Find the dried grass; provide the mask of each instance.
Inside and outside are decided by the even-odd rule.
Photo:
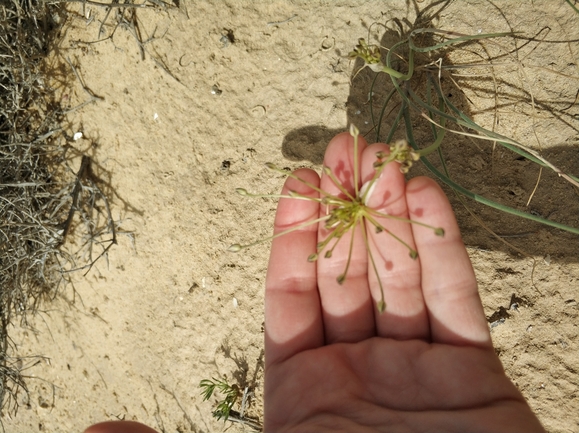
[[[47,301],[57,296],[70,281],[71,271],[90,269],[116,242],[116,224],[111,215],[109,200],[113,195],[110,185],[110,175],[97,166],[88,155],[81,154],[70,145],[73,139],[62,126],[69,108],[60,106],[49,83],[60,71],[47,70],[45,60],[58,36],[58,31],[67,14],[66,3],[37,0],[0,0],[0,408],[3,415],[16,412],[21,395],[27,392],[24,370],[38,361],[20,358],[8,333],[11,325],[28,326],[29,318]],[[140,5],[131,0],[107,4],[87,1],[82,3],[118,11],[116,22],[135,16],[135,10],[143,5],[158,7],[157,1]],[[72,65],[66,80],[79,79]]]

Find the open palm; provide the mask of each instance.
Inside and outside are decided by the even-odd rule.
[[[298,225],[302,228],[273,240],[266,285],[266,306],[265,431],[285,431],[492,432],[540,432],[544,430],[520,393],[506,376],[493,348],[472,268],[448,200],[437,184],[426,178],[416,178],[407,183],[394,163],[386,168],[373,190],[367,204],[387,214],[419,221],[445,230],[445,237],[434,236],[433,229],[393,219],[379,221],[419,253],[419,259],[409,258],[408,248],[386,233],[367,228],[370,249],[385,291],[386,311],[380,315],[376,308],[380,293],[377,277],[369,261],[361,226],[353,231],[354,241],[350,251],[350,239],[342,239],[331,256],[312,263],[306,260],[328,233],[320,224],[303,225],[325,213],[324,206],[312,200],[280,199],[275,225],[277,233]],[[347,189],[352,189],[353,139],[347,134],[340,134],[328,146],[324,163]],[[360,139],[361,184],[372,177],[376,151],[387,151],[387,146],[379,144],[368,146]],[[340,192],[329,176],[303,169],[296,172],[299,177],[337,196]],[[284,195],[293,190],[316,198],[318,192],[290,177],[284,187]],[[340,285],[335,278],[343,272],[350,253],[351,259],[346,280]]]

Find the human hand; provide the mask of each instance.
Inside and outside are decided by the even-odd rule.
[[[385,233],[377,233],[372,226],[367,231],[371,249],[385,291],[386,311],[380,315],[375,308],[381,294],[375,274],[369,270],[368,255],[360,228],[356,230],[349,271],[342,285],[335,280],[344,270],[349,250],[349,239],[342,239],[331,257],[312,263],[306,260],[328,233],[314,224],[273,239],[266,283],[265,328],[265,431],[302,431],[475,432],[544,432],[543,428],[520,393],[507,377],[493,348],[472,268],[448,200],[436,183],[422,176],[406,183],[396,163],[387,166],[372,192],[368,205],[390,215],[413,219],[445,230],[445,237],[435,236],[432,229],[390,218],[381,221],[385,228],[400,237],[419,253],[418,259],[410,259],[407,248]],[[348,134],[339,134],[328,146],[324,163],[344,185],[353,185],[353,138]],[[274,229],[276,233],[319,217],[325,211],[318,202],[283,198],[279,202]],[[361,182],[372,178],[376,151],[388,151],[384,144],[368,145],[359,137]],[[330,193],[341,194],[328,176],[303,169],[296,172],[298,176]],[[316,198],[316,191],[289,177],[282,194],[293,190]]]

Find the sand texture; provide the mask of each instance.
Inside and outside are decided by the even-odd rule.
[[[256,2],[183,2],[175,10],[138,10],[137,17],[143,43],[142,50],[130,28],[119,26],[111,38],[114,20],[109,20],[98,37],[105,10],[92,6],[88,21],[80,4],[71,4],[62,37],[50,60],[52,68],[59,64],[64,78],[52,83],[63,104],[74,108],[91,98],[71,71],[67,57],[97,100],[70,112],[65,126],[72,147],[92,158],[94,169],[110,186],[112,215],[118,222],[118,244],[86,274],[74,274],[74,282],[23,328],[16,327],[11,335],[23,355],[44,357],[27,370],[29,397],[22,396],[16,417],[4,417],[6,431],[77,432],[95,422],[116,418],[138,420],[164,432],[222,432],[230,423],[217,422],[210,416],[215,400],[202,402],[199,380],[226,375],[231,382],[256,386],[248,414],[263,419],[263,301],[269,242],[235,254],[226,251],[229,244],[249,242],[271,234],[276,199],[251,199],[234,194],[237,187],[265,194],[278,193],[285,177],[264,167],[267,161],[286,168],[311,167],[318,170],[327,140],[353,122],[364,132],[370,131],[367,102],[370,71],[365,70],[350,83],[357,64],[346,57],[374,21],[389,27],[372,26],[370,41],[388,40],[394,17],[412,24],[417,16],[412,2],[397,1],[380,2],[312,2],[288,1]],[[468,201],[469,209],[528,257],[497,240],[475,220],[448,189],[476,274],[495,346],[506,370],[549,432],[579,432],[579,237],[512,217]],[[436,27],[471,34],[514,30],[536,38],[532,41],[505,39],[505,67],[496,69],[497,84],[488,75],[461,79],[464,92],[455,90],[454,101],[484,126],[498,116],[496,130],[534,147],[568,171],[579,174],[579,110],[575,99],[579,82],[579,18],[564,1],[532,2],[452,2],[435,21]],[[451,135],[444,149],[450,171],[467,187],[517,207],[579,228],[579,195],[573,187],[545,169],[531,205],[525,205],[536,184],[539,168],[494,144]],[[506,95],[496,112],[493,91],[495,83]],[[422,126],[415,131],[417,139],[429,140],[430,128]],[[408,175],[427,174],[419,166]],[[73,134],[80,131],[84,137],[73,141]],[[237,423],[228,431],[242,431]],[[421,10],[428,2],[415,2]]]

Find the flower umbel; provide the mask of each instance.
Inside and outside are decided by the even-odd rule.
[[[367,65],[377,64],[381,63],[381,58],[380,47],[373,45],[368,45],[364,38],[360,38],[357,45],[352,52],[349,53],[349,59],[361,58]]]
[[[409,171],[414,162],[420,160],[420,154],[411,148],[406,140],[399,140],[390,146],[390,153],[388,156],[382,152],[378,152],[377,155],[378,160],[374,163],[374,167],[393,161],[400,163],[400,171],[405,174]]]
[[[324,239],[319,241],[314,252],[307,258],[308,262],[317,261],[320,257],[331,258],[335,248],[345,234],[351,233],[360,225],[365,248],[368,253],[369,262],[376,276],[382,298],[377,303],[377,308],[380,313],[384,312],[386,308],[382,283],[379,276],[378,267],[372,254],[366,229],[373,226],[376,233],[384,233],[399,242],[407,248],[410,257],[415,260],[418,256],[418,252],[402,239],[384,227],[379,221],[383,218],[393,219],[423,226],[432,229],[435,235],[444,236],[444,229],[430,226],[421,222],[386,214],[371,207],[367,204],[372,193],[373,187],[380,177],[385,167],[392,162],[399,162],[401,173],[407,173],[413,162],[419,159],[420,155],[409,147],[406,141],[398,141],[390,146],[390,153],[378,152],[376,161],[373,165],[374,173],[371,179],[363,185],[359,185],[358,137],[360,132],[353,124],[350,129],[350,133],[354,139],[354,192],[350,192],[337,178],[329,167],[324,167],[323,172],[338,188],[339,194],[332,194],[304,180],[292,173],[288,175],[317,192],[320,197],[311,197],[292,191],[287,195],[262,195],[252,194],[241,188],[235,190],[241,195],[253,197],[272,197],[308,200],[318,202],[325,210],[324,214],[320,217],[276,234],[268,238],[246,245],[235,244],[229,247],[229,251],[236,252],[262,242],[282,236],[312,224],[322,224],[327,233]],[[350,239],[349,252],[343,272],[335,278],[340,285],[346,280],[353,250],[354,235]],[[268,168],[286,174],[286,172],[271,164],[267,164]]]

